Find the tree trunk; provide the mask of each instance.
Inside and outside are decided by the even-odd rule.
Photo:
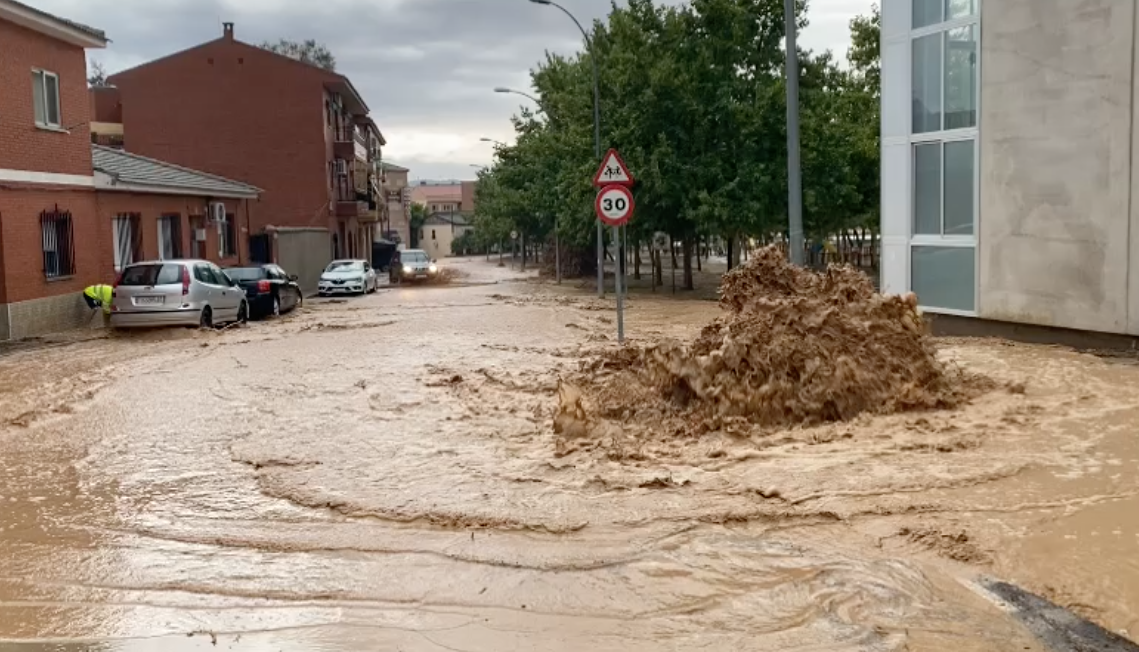
[[[696,243],[696,248],[695,255],[697,267],[697,271],[702,272],[701,254],[703,245],[701,236],[697,236]]]
[[[694,282],[692,261],[693,255],[693,247],[692,236],[684,237],[682,242],[683,254],[683,265],[684,269],[683,278],[683,285],[684,289],[690,291],[694,290]]]
[[[663,252],[654,248],[653,253],[654,262],[653,264],[654,268],[653,272],[654,276],[654,286],[663,286]]]
[[[669,246],[671,257],[671,264],[673,270],[679,267],[675,245],[675,240],[670,234],[669,239]]]
[[[641,267],[642,263],[641,254],[641,246],[640,242],[636,242],[633,251],[633,276],[634,280],[641,280]]]

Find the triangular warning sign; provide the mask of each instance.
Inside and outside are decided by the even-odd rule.
[[[615,149],[610,149],[604,157],[600,166],[593,179],[593,184],[599,187],[609,185],[622,185],[630,188],[634,183],[634,179],[623,160]]]

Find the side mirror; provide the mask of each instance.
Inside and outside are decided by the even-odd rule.
[[[295,274],[292,274],[288,276],[288,280],[295,282],[299,280],[299,276]]]

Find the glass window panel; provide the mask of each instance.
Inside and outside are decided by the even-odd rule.
[[[46,124],[47,118],[45,100],[44,77],[43,72],[32,72],[33,82],[33,99],[35,122],[41,124]]]
[[[945,16],[946,21],[974,15],[976,11],[976,0],[945,0]]]
[[[914,146],[915,171],[914,184],[914,234],[927,235],[941,235],[941,190],[942,172],[940,143]]]
[[[941,94],[942,80],[942,33],[937,33],[913,40],[913,65],[912,78],[913,110],[912,129],[913,133],[923,133],[941,130],[941,120],[942,98]]]
[[[975,144],[973,140],[945,142],[944,146],[944,235],[972,235],[974,218],[974,162],[974,150]]]
[[[947,31],[945,46],[945,78],[944,82],[945,102],[945,129],[976,127],[977,101],[977,43],[975,37],[975,26],[968,26]]]
[[[912,0],[913,28],[915,29],[942,22],[942,11],[946,2],[951,2],[954,0]]]
[[[61,126],[58,81],[58,77],[45,75],[46,100],[47,112],[47,123],[54,126]]]
[[[971,312],[975,310],[975,288],[974,247],[964,247],[912,246],[911,251],[911,290],[917,294],[919,305],[932,308],[945,308]]]

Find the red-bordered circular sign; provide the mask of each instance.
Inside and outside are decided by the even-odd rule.
[[[595,201],[595,211],[599,219],[604,223],[610,226],[621,226],[627,223],[633,214],[635,204],[632,192],[624,186],[618,185],[607,185],[600,190]]]

